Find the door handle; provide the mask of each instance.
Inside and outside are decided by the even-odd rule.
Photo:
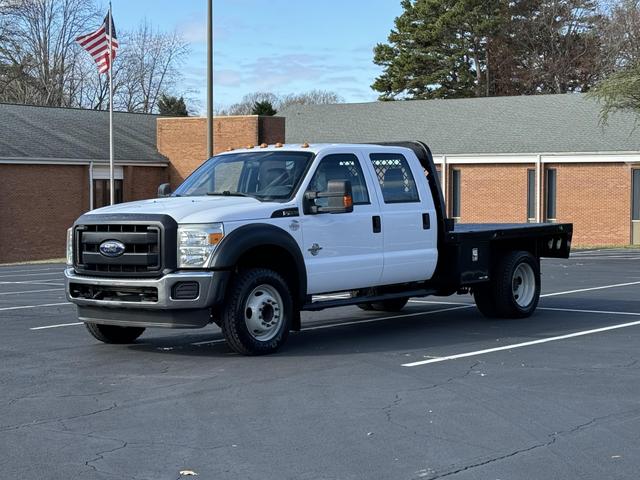
[[[380,233],[381,231],[381,220],[380,216],[374,216],[373,215],[372,220],[373,233]]]
[[[429,230],[430,228],[430,217],[429,213],[423,213],[422,216],[422,226],[424,230]]]

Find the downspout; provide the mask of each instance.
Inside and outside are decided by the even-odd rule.
[[[90,162],[89,175],[89,188],[90,206],[90,210],[94,210],[94,197],[93,176],[93,162],[94,161]]]
[[[447,173],[448,169],[447,162],[447,156],[443,155],[442,171],[441,177],[442,189],[445,205],[445,214],[448,216],[449,209],[447,181],[447,177],[448,177]]]
[[[536,165],[536,223],[542,223],[542,156],[537,154]]]

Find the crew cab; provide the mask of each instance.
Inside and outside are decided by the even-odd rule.
[[[206,161],[172,193],[166,184],[159,187],[159,198],[104,207],[82,215],[68,231],[67,245],[66,296],[77,305],[78,317],[96,339],[108,343],[131,343],[149,327],[198,328],[217,323],[231,348],[244,355],[273,353],[284,344],[290,331],[301,329],[301,311],[352,305],[372,311],[400,311],[411,297],[472,293],[480,312],[489,317],[515,318],[531,316],[540,297],[540,257],[569,257],[572,232],[572,224],[457,224],[448,219],[438,176],[429,148],[419,141],[388,144],[267,145],[224,152]]]

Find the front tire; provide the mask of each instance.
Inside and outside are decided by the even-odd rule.
[[[294,304],[290,290],[284,279],[277,273],[271,270],[259,268],[239,272],[233,281],[221,318],[221,328],[226,341],[233,350],[244,355],[262,355],[276,352],[285,342],[292,324]]]
[[[127,327],[89,323],[85,323],[86,328],[93,337],[102,342],[108,344],[130,344],[135,342],[142,334],[145,330],[145,328],[139,327]]]

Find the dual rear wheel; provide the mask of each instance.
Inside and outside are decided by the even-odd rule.
[[[504,255],[498,263],[492,273],[492,280],[474,289],[473,294],[475,302],[478,308],[486,317],[495,318],[522,318],[530,316],[536,309],[540,295],[540,271],[539,260],[529,252],[523,251],[514,251]]]

